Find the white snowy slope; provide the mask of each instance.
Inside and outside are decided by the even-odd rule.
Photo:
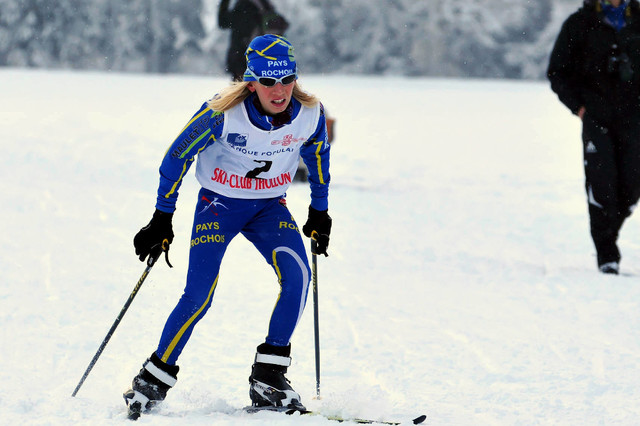
[[[293,363],[288,376],[308,407],[329,414],[405,421],[425,412],[428,425],[558,425],[635,424],[640,417],[640,281],[640,230],[637,216],[626,223],[619,243],[623,254],[622,276],[604,276],[596,272],[594,252],[588,233],[578,121],[560,104],[544,82],[472,81],[358,77],[301,76],[302,86],[320,96],[337,122],[332,158],[330,209],[334,224],[328,258],[319,258],[322,399],[315,400],[312,298],[293,340]],[[157,343],[164,322],[183,290],[196,183],[191,171],[183,187],[174,220],[175,240],[169,252],[174,268],[157,263],[76,398],[72,392],[145,267],[134,255],[131,238],[153,213],[160,160],[170,142],[202,102],[227,83],[226,78],[150,76],[1,69],[0,78],[1,209],[0,214],[0,411],[2,424],[129,424],[121,395]],[[272,271],[241,236],[229,246],[212,309],[198,325],[180,360],[179,381],[157,413],[140,418],[139,425],[322,425],[334,423],[320,417],[288,417],[275,414],[239,415],[234,412],[248,403],[248,377],[256,346],[262,342],[278,289]],[[307,185],[296,184],[288,193],[288,203],[300,226],[304,223],[309,198]]]

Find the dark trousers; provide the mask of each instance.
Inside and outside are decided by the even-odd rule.
[[[589,210],[591,235],[596,249],[599,265],[620,260],[620,253],[616,244],[619,232],[625,219],[630,216],[640,196],[640,116],[633,119],[622,119],[611,125],[602,125],[593,120],[587,112],[583,120],[583,144],[585,179]]]

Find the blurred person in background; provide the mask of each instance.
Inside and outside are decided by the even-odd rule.
[[[322,105],[316,97],[303,91],[298,84],[298,69],[291,43],[281,36],[265,35],[253,39],[246,51],[246,66],[242,82],[234,82],[200,107],[165,153],[160,168],[160,178],[154,214],[149,224],[139,231],[134,238],[135,252],[143,262],[148,255],[157,258],[173,240],[172,220],[182,180],[197,156],[196,177],[201,186],[195,209],[186,282],[183,295],[167,320],[156,349],[146,361],[124,396],[131,419],[136,419],[166,397],[166,392],[176,384],[179,368],[176,363],[194,328],[210,308],[218,281],[221,262],[230,241],[240,233],[252,243],[275,272],[279,290],[264,341],[257,348],[249,380],[249,393],[253,407],[286,407],[296,410],[305,410],[299,394],[293,390],[285,375],[291,362],[291,338],[305,307],[311,273],[305,248],[298,226],[286,205],[285,194],[291,183],[300,155],[308,166],[311,197],[307,222],[302,228],[303,234],[317,241],[316,253],[327,255],[332,220],[328,213],[329,163],[330,146],[327,142],[325,117]]]
[[[602,273],[618,274],[621,257],[617,241],[623,223],[632,213],[640,197],[640,6],[637,0],[585,0],[583,6],[564,22],[551,53],[547,73],[552,89],[558,96],[560,101],[582,120],[582,133],[585,179],[591,234],[597,254],[597,266]]]
[[[269,0],[237,0],[232,10],[229,7],[230,0],[221,0],[218,12],[218,24],[221,29],[231,29],[229,46],[226,61],[226,69],[234,81],[242,81],[246,66],[244,54],[251,40],[260,35],[273,34],[284,36],[289,24],[287,20],[277,12]]]

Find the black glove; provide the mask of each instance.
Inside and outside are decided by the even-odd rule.
[[[305,236],[315,239],[317,244],[316,254],[323,254],[328,257],[327,249],[328,247],[332,223],[332,219],[328,214],[328,210],[323,211],[319,211],[309,206],[309,213],[307,221],[303,227],[303,232]]]
[[[147,256],[151,256],[157,258],[164,249],[168,255],[169,245],[173,242],[174,234],[172,228],[172,219],[173,213],[166,213],[156,209],[151,220],[148,225],[144,227],[135,235],[134,240],[135,253],[139,256],[140,261],[144,261]],[[163,241],[167,240],[166,246],[163,247]]]

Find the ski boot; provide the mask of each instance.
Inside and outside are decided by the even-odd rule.
[[[167,391],[174,386],[177,380],[178,366],[172,366],[165,363],[154,353],[146,361],[137,376],[133,377],[132,388],[126,391],[123,395],[129,411],[128,418],[132,420],[136,420],[140,417],[141,413],[146,413],[155,405],[165,399]]]
[[[617,262],[607,262],[599,266],[599,270],[601,273],[608,274],[618,275],[619,273],[619,263]]]
[[[264,343],[257,347],[257,351],[251,374],[249,378],[250,386],[250,396],[253,407],[262,407],[266,408],[271,407],[275,409],[300,411],[304,412],[307,409],[302,405],[300,395],[294,391],[285,375],[288,367],[291,363],[290,352],[292,346],[279,347]]]

